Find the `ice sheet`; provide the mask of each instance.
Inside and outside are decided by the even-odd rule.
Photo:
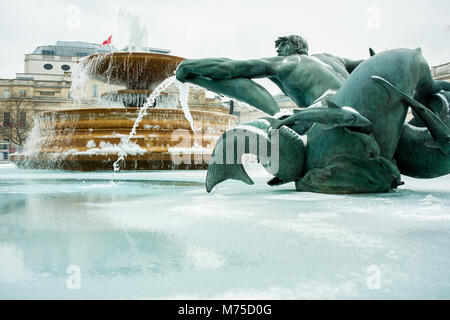
[[[237,181],[229,181],[219,185],[211,194],[207,194],[204,187],[205,171],[120,172],[112,182],[112,172],[80,173],[41,171],[21,171],[10,165],[0,165],[0,299],[32,298],[57,299],[284,299],[405,299],[450,298],[450,177],[428,180],[419,180],[403,177],[406,184],[396,191],[384,194],[344,196],[294,192],[294,184],[272,189],[264,183],[271,177],[255,164],[248,168],[256,186],[249,186]],[[67,288],[68,266],[80,267],[81,276],[80,291]]]

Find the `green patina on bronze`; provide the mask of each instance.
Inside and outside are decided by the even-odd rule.
[[[421,127],[415,126],[411,123],[404,126],[394,158],[399,169],[405,175],[418,178],[433,178],[445,175],[450,172],[449,149],[449,143],[450,111],[449,107],[450,97],[450,92],[443,92],[432,96],[429,102],[428,106],[430,110],[434,110],[435,113],[428,113],[433,118],[435,114],[440,121],[430,121],[427,126]],[[442,139],[447,137],[447,143]]]
[[[345,194],[358,193],[387,192],[401,184],[400,173],[418,178],[432,178],[450,173],[450,111],[448,106],[450,83],[433,80],[428,66],[419,49],[395,49],[376,54],[371,48],[369,60],[354,61],[327,54],[308,55],[308,43],[299,36],[280,37],[276,42],[278,57],[241,61],[226,59],[205,59],[184,61],[177,70],[177,78],[183,82],[190,82],[211,90],[243,101],[273,116],[249,123],[229,131],[220,139],[216,149],[223,148],[219,153],[224,160],[227,152],[232,154],[233,163],[218,161],[216,151],[208,171],[207,186],[208,193],[217,184],[228,179],[235,179],[252,183],[239,161],[244,153],[257,154],[262,165],[275,177],[268,183],[273,186],[295,181],[298,191]],[[312,107],[288,117],[276,115],[280,110],[272,96],[262,87],[251,79],[268,78],[278,85],[282,91],[301,107]],[[242,148],[225,148],[228,140],[237,143],[241,136],[256,134],[264,144],[271,145],[277,143],[279,155],[277,166],[271,166],[260,152],[260,141],[254,149],[250,142],[244,139]],[[411,123],[405,124],[408,107],[413,109],[415,118]],[[279,129],[275,142],[274,132]]]

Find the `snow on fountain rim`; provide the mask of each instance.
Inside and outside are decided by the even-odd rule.
[[[112,144],[108,142],[102,141],[99,144],[99,148],[97,147],[92,148],[85,151],[80,151],[77,149],[72,149],[68,151],[64,152],[64,155],[105,155],[116,154],[122,150],[126,150],[127,154],[135,156],[140,155],[147,153],[147,151],[136,144],[131,142],[125,143],[123,139],[120,144]]]

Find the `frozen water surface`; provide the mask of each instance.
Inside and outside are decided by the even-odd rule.
[[[267,175],[257,167],[251,167],[250,174],[255,180],[255,186],[248,186],[235,180],[220,185],[209,195],[204,190],[205,171],[147,172],[120,172],[115,182],[111,182],[112,172],[78,173],[42,171],[21,171],[10,165],[1,165],[0,173],[0,299],[35,298],[80,299],[309,299],[450,298],[450,176],[428,181],[404,178],[406,185],[394,192],[374,195],[341,196],[294,192],[292,184],[277,189],[266,186]],[[79,266],[81,273],[80,291],[67,288],[68,266]]]

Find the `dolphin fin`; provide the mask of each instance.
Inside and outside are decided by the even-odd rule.
[[[308,123],[303,123],[299,122],[295,124],[290,128],[299,135],[304,135],[306,131],[310,129],[314,124],[312,125]]]
[[[243,164],[225,164],[221,165],[214,163],[209,165],[207,174],[206,183],[206,189],[209,194],[215,186],[220,183],[227,180],[231,179],[241,181],[249,185],[255,184],[245,171]]]
[[[372,57],[376,55],[375,50],[374,52],[373,48],[369,48],[369,52],[371,57]]]
[[[339,109],[343,109],[342,108],[330,100],[328,100],[326,101],[329,108]]]

